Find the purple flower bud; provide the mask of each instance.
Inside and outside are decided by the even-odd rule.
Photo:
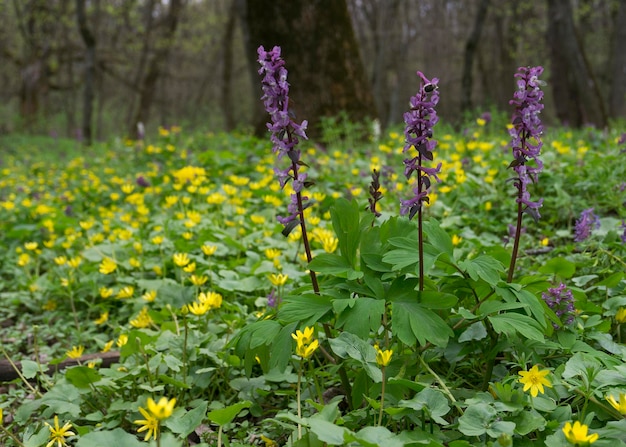
[[[575,224],[575,230],[574,242],[581,242],[589,238],[594,228],[596,229],[600,227],[600,221],[599,216],[593,213],[594,208],[590,208],[583,211],[578,219]]]
[[[542,298],[546,304],[550,307],[561,320],[561,322],[567,325],[573,322],[575,313],[574,298],[571,290],[566,288],[565,284],[561,283],[557,288],[548,288],[548,291],[542,293]],[[564,324],[560,325],[553,323],[554,328],[557,329]]]
[[[136,184],[141,187],[146,187],[150,186],[150,183],[141,175],[136,178]]]

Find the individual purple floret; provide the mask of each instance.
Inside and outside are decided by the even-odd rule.
[[[281,300],[277,293],[276,289],[272,289],[272,291],[267,296],[267,303],[268,307],[276,308],[278,304],[279,304]]]
[[[565,284],[561,283],[557,288],[548,288],[548,291],[542,293],[542,298],[547,305],[552,309],[563,324],[567,325],[572,323],[574,319],[575,308],[574,305],[574,298],[571,291],[566,288]],[[553,322],[554,329],[557,329],[561,326]]]
[[[423,202],[428,202],[428,190],[431,184],[431,177],[438,181],[437,173],[441,170],[441,162],[434,168],[427,168],[423,166],[424,160],[433,161],[432,150],[437,146],[437,141],[433,139],[433,127],[437,124],[438,119],[435,107],[439,100],[439,94],[437,89],[438,79],[428,80],[423,73],[418,71],[418,75],[421,79],[420,88],[416,96],[410,98],[410,110],[404,114],[404,120],[406,124],[404,133],[406,141],[403,151],[405,153],[414,147],[418,154],[412,158],[404,159],[405,170],[404,172],[408,180],[415,171],[417,175],[416,185],[413,189],[414,197],[401,201],[401,214],[408,214],[409,218],[413,218],[420,208]]]
[[[575,224],[575,230],[574,242],[580,242],[586,240],[591,234],[593,229],[596,229],[600,227],[600,221],[599,216],[593,213],[594,208],[590,208],[583,211],[578,219]]]
[[[624,244],[626,244],[626,221],[622,220],[622,222],[620,228],[621,230],[622,228],[623,232],[620,236],[621,239]]]
[[[544,83],[537,78],[543,73],[543,67],[520,67],[515,75],[517,79],[517,89],[513,98],[509,103],[516,107],[512,117],[512,127],[509,131],[511,138],[511,146],[514,159],[510,165],[518,175],[512,182],[518,190],[517,202],[526,206],[525,211],[530,214],[537,220],[540,216],[538,209],[542,206],[543,198],[536,201],[530,200],[530,194],[527,189],[528,184],[532,182],[536,183],[538,175],[543,170],[543,164],[539,157],[542,145],[541,136],[543,129],[539,116],[544,107],[541,103],[544,94],[539,87]]]

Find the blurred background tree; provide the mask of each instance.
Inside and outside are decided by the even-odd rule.
[[[419,69],[430,77],[440,77],[441,101],[438,111],[443,120],[455,123],[488,110],[509,110],[508,102],[515,87],[511,77],[519,65],[544,65],[548,83],[545,119],[574,126],[592,124],[603,126],[611,120],[626,117],[626,2],[618,0],[391,0],[0,0],[0,133],[25,132],[70,136],[88,141],[124,134],[135,138],[139,121],[152,133],[158,126],[180,125],[217,131],[262,126],[259,83],[253,51],[259,45],[280,45],[289,67],[292,97],[299,117],[318,127],[321,119],[343,110],[354,120],[378,118],[383,127],[401,122],[409,97],[415,93],[419,82],[414,72]]]

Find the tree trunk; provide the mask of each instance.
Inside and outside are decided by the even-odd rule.
[[[163,24],[165,28],[163,35],[158,38],[162,41],[157,44],[153,55],[149,61],[146,73],[139,87],[139,91],[140,95],[138,108],[134,119],[129,130],[129,135],[135,135],[139,123],[147,124],[149,118],[150,108],[154,99],[155,88],[167,60],[168,55],[173,42],[183,4],[183,0],[171,0],[167,16],[164,19]]]
[[[611,59],[610,75],[611,79],[611,84],[609,96],[609,113],[611,118],[626,117],[626,1],[623,0],[619,2],[619,8],[616,15],[614,23],[614,32]]]
[[[94,92],[95,64],[96,52],[96,40],[88,25],[85,8],[85,2],[82,0],[76,0],[76,6],[77,22],[81,36],[86,47],[85,54],[85,72],[84,77],[85,83],[83,101],[82,131],[84,139],[84,144],[88,146],[92,145],[92,123]]]
[[[233,2],[229,11],[226,26],[224,32],[222,43],[223,53],[222,61],[223,65],[222,76],[222,86],[220,98],[220,103],[222,112],[224,119],[224,126],[226,131],[231,131],[235,126],[235,121],[232,102],[232,78],[233,56],[233,40],[235,29],[237,10],[237,3]]]
[[[603,101],[592,71],[585,57],[582,46],[577,36],[574,24],[572,8],[569,0],[548,0],[548,29],[547,38],[551,54],[551,66],[552,70],[550,83],[552,87],[556,112],[561,122],[577,127],[587,124],[593,124],[599,127],[605,127],[607,123],[606,114]]]
[[[261,96],[260,79],[257,73],[258,66],[256,49],[262,44],[267,50],[277,45],[281,47],[289,74],[291,110],[297,113],[296,121],[309,120],[309,136],[315,138],[321,135],[320,118],[334,116],[346,111],[349,120],[360,121],[377,116],[371,89],[364,70],[345,0],[315,0],[305,1],[283,0],[245,0],[245,11],[247,34],[247,55],[250,60],[250,67],[255,73],[255,91]]]
[[[474,61],[480,38],[488,11],[490,0],[481,0],[476,15],[473,29],[466,43],[465,47],[464,60],[462,72],[461,103],[461,112],[466,112],[472,108],[473,71]]]

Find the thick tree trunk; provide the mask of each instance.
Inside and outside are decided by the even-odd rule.
[[[464,61],[463,65],[461,87],[461,112],[466,112],[472,108],[473,71],[475,57],[489,7],[490,0],[481,0],[476,15],[473,29],[465,45]]]
[[[550,83],[552,87],[557,117],[564,123],[575,127],[579,127],[586,124],[593,124],[599,127],[604,127],[608,123],[603,101],[592,71],[584,55],[584,51],[576,34],[570,0],[548,0],[548,30],[547,37],[551,55],[551,66],[552,70]]]
[[[149,118],[150,110],[154,97],[156,85],[161,75],[172,45],[178,22],[183,5],[183,0],[171,0],[168,13],[164,20],[163,24],[165,28],[163,35],[159,37],[160,43],[157,44],[157,48],[148,63],[146,73],[139,88],[140,95],[138,108],[133,121],[129,130],[129,135],[135,135],[139,123],[147,124]]]
[[[611,86],[609,95],[609,113],[612,118],[626,117],[626,1],[623,0],[619,2],[619,8],[615,17],[614,26],[614,32],[612,49],[610,74],[611,78]]]
[[[296,120],[300,121],[305,119],[309,121],[309,136],[315,137],[320,135],[320,118],[334,116],[345,111],[349,119],[356,121],[375,118],[377,114],[371,90],[362,63],[345,0],[317,0],[305,1],[283,0],[245,0],[245,12],[247,32],[247,54],[250,59],[250,64],[255,73],[258,68],[256,49],[262,44],[267,50],[277,45],[281,47],[289,74],[291,108],[297,115]],[[256,73],[255,80],[260,97],[260,79]]]
[[[88,146],[92,144],[92,123],[94,92],[95,64],[96,52],[96,40],[88,25],[85,8],[85,2],[82,0],[76,0],[76,6],[77,22],[81,36],[86,47],[85,54],[85,68],[84,79],[85,83],[83,101],[82,131],[84,139],[84,143]]]

